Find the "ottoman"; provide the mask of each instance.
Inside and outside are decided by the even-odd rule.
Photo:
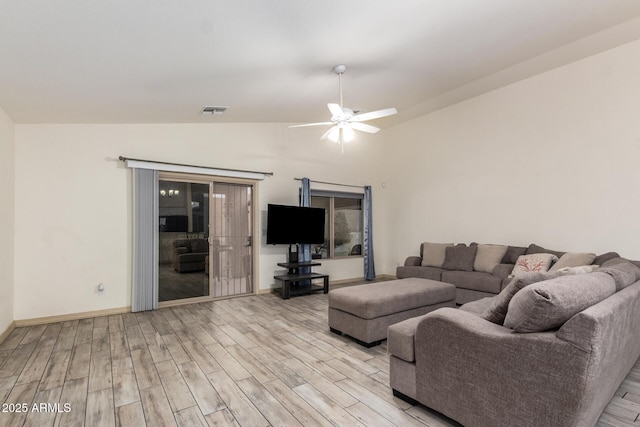
[[[425,314],[441,307],[455,307],[455,285],[427,279],[415,278],[407,278],[398,280],[353,286],[330,291],[328,297],[328,321],[331,332],[348,335],[364,346],[371,347],[380,344],[387,336],[387,328],[394,323]]]

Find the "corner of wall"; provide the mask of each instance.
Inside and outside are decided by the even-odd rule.
[[[9,334],[14,326],[14,269],[15,237],[14,233],[15,225],[15,126],[12,120],[0,106],[0,182],[6,183],[6,192],[3,196],[3,202],[0,206],[0,339]]]

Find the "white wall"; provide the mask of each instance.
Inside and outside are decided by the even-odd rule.
[[[357,142],[348,146],[343,157],[338,146],[319,139],[322,129],[289,129],[283,124],[151,124],[147,125],[16,125],[16,173],[15,320],[130,306],[131,277],[131,171],[116,159],[120,156],[216,167],[268,171],[276,174],[259,183],[259,210],[264,212],[268,203],[297,204],[299,183],[293,178],[306,176],[318,180],[362,185],[372,184],[378,168],[373,163],[382,147],[380,136],[361,135]],[[275,263],[285,261],[286,247],[260,245],[259,278],[260,289],[272,287],[274,271],[282,270]],[[319,270],[329,273],[333,280],[363,277],[362,258],[351,260],[325,260]],[[105,296],[95,295],[95,286],[102,281],[106,286]]]
[[[640,199],[638,192],[640,185],[640,40],[542,74],[402,124],[385,131],[385,143],[395,148],[388,153],[387,176],[379,178],[388,182],[385,201],[389,227],[385,239],[387,252],[384,268],[391,270],[408,255],[416,255],[421,241],[498,243],[520,245],[535,243],[556,250],[604,252],[614,249],[627,258],[640,259]]]
[[[481,242],[526,245],[533,242],[557,250],[606,252],[613,249],[630,258],[640,259],[639,185],[640,135],[640,40],[440,110],[371,136],[365,135],[342,156],[338,147],[318,140],[318,129],[289,129],[283,124],[15,125],[15,163],[2,168],[2,178],[11,181],[9,170],[15,170],[15,217],[14,316],[16,320],[129,306],[131,283],[131,172],[115,159],[120,155],[171,162],[268,171],[276,173],[259,185],[259,209],[265,211],[267,203],[296,204],[299,183],[292,178],[306,176],[316,180],[373,186],[376,265],[378,274],[392,274],[407,255],[416,254],[421,241]],[[259,278],[261,290],[272,286],[276,263],[285,260],[286,247],[260,245]],[[335,280],[362,277],[362,259],[325,261],[321,269]],[[0,295],[11,293],[11,246],[0,243],[1,267],[10,269],[0,277]],[[7,159],[14,148],[11,121],[3,117],[0,122],[0,158]],[[5,210],[0,213],[1,231],[11,233],[12,213]],[[98,282],[106,283],[106,296],[97,296],[93,291]],[[2,305],[1,327],[7,312]]]
[[[0,335],[4,332],[14,320],[14,200],[14,123],[0,107],[0,181],[4,192],[0,206]]]

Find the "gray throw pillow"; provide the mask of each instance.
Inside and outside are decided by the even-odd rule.
[[[501,262],[501,263],[506,264],[515,264],[517,260],[520,256],[525,254],[527,250],[527,247],[509,246],[505,254]]]
[[[630,262],[630,261],[620,258],[619,258],[605,262],[597,271],[609,274],[614,279],[616,286],[616,292],[640,280],[640,268]]]
[[[423,242],[423,251],[422,266],[442,268],[445,260],[446,248],[453,246],[453,243],[437,243]]]
[[[473,244],[469,246],[462,244],[457,244],[459,245],[447,247],[445,250],[445,259],[442,268],[447,270],[464,271],[473,271],[474,267],[474,260],[476,256],[477,245]]]
[[[587,274],[563,276],[530,285],[515,295],[510,301],[505,319],[504,326],[512,329],[516,332],[541,332],[559,327],[576,314],[593,305],[607,298],[615,293],[615,284],[613,278],[607,274],[598,272]]]
[[[481,244],[478,245],[473,268],[474,270],[488,273],[492,273],[496,265],[500,264],[507,251],[507,246],[499,245],[491,245]]]
[[[565,252],[550,250],[542,247],[535,244],[530,244],[526,251],[526,255],[544,253],[556,255],[559,259],[563,254],[564,256]]]
[[[493,303],[479,316],[484,319],[499,325],[503,324],[507,313],[509,304],[514,295],[527,286],[538,282],[551,279],[560,276],[560,273],[533,272],[523,274],[523,276],[513,278],[505,288],[496,296],[491,298]]]
[[[593,264],[602,266],[604,263],[610,260],[617,258],[621,257],[620,256],[617,252],[608,252],[603,254],[596,256],[592,263]]]

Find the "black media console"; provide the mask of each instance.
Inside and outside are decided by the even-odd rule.
[[[312,272],[306,273],[301,273],[300,269],[306,267],[321,266],[318,262],[311,261],[309,262],[294,262],[278,263],[277,265],[288,269],[288,273],[284,275],[280,275],[274,276],[274,280],[282,282],[282,286],[276,289],[281,295],[282,299],[289,299],[291,296],[304,295],[314,292],[321,291],[328,294],[329,276]],[[323,285],[313,284],[313,280],[323,279]]]

